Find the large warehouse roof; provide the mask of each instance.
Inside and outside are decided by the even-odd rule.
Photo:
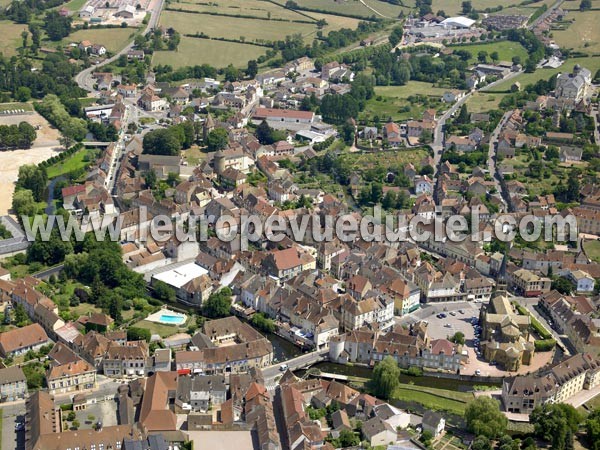
[[[463,16],[455,16],[457,17],[452,17],[448,18],[441,22],[443,26],[444,25],[459,27],[464,28],[470,28],[476,21]]]

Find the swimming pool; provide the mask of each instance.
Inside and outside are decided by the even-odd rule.
[[[168,324],[180,325],[184,323],[186,319],[185,316],[181,315],[165,314],[161,314],[159,318],[159,321],[163,323]]]

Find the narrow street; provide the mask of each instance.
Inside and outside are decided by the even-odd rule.
[[[489,144],[488,157],[488,165],[489,173],[493,178],[497,192],[501,193],[501,198],[508,211],[508,205],[507,200],[509,197],[509,193],[502,190],[501,176],[496,165],[497,159],[497,145],[500,132],[512,114],[512,110],[506,112],[491,135]]]

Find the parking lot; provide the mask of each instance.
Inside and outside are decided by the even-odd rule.
[[[484,360],[479,352],[478,330],[478,321],[482,303],[468,302],[450,303],[426,305],[420,310],[408,317],[398,318],[397,323],[411,323],[420,320],[428,321],[428,334],[431,339],[451,338],[456,332],[462,332],[465,337],[465,349],[468,354],[468,362],[461,370],[462,375],[474,375],[500,377],[533,372],[546,365],[552,360],[553,352],[537,353],[535,354],[531,365],[522,365],[518,372],[506,372],[499,367]]]

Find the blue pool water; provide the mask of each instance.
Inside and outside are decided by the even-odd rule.
[[[181,316],[176,315],[162,314],[160,317],[160,322],[166,323],[169,324],[174,324],[178,325],[182,324],[185,320],[185,318]]]

